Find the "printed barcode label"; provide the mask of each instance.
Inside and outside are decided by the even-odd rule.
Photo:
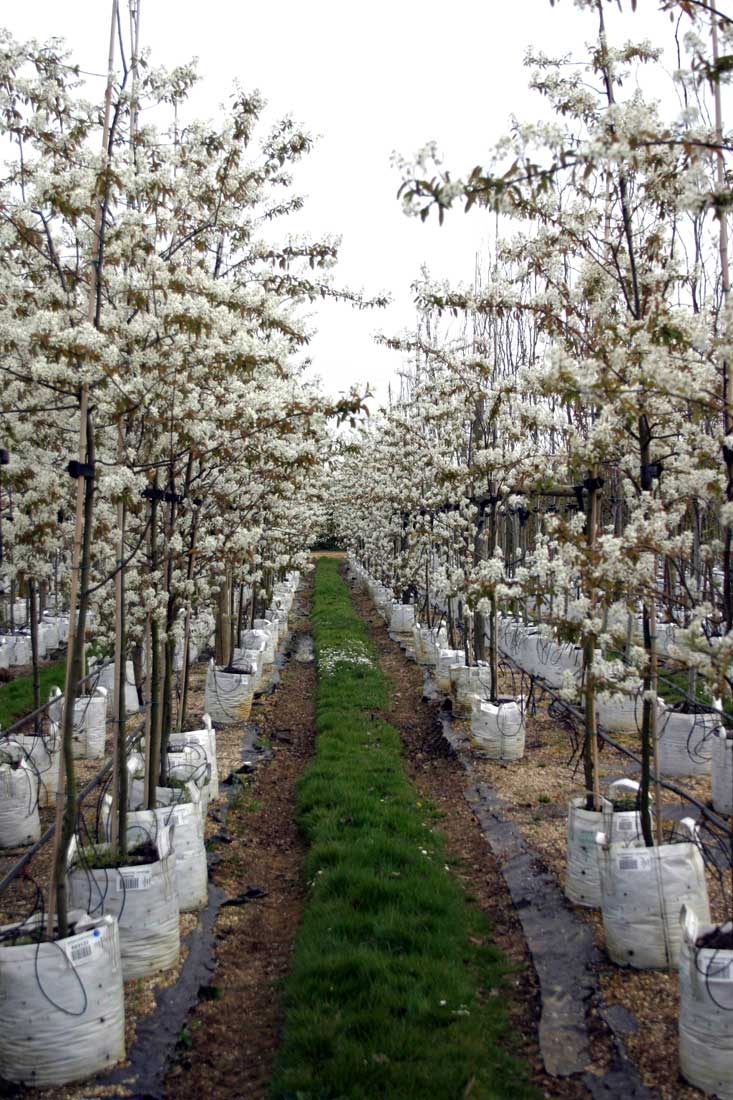
[[[648,871],[651,866],[649,858],[642,856],[635,856],[623,855],[618,857],[617,867],[619,871]]]
[[[118,893],[122,893],[130,891],[146,890],[150,887],[152,880],[151,871],[142,869],[134,874],[120,874],[118,880]]]
[[[622,818],[617,821],[617,827],[619,831],[632,831],[635,827],[635,823],[633,819],[629,818]]]
[[[82,937],[73,939],[66,946],[66,954],[71,963],[75,965],[89,961],[93,956],[95,946],[101,949],[103,945],[101,932],[97,929],[95,931]]]

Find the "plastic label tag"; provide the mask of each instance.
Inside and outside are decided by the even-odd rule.
[[[635,831],[635,821],[631,818],[625,818],[621,817],[616,823],[616,826],[619,832]]]
[[[152,874],[150,870],[142,868],[135,872],[120,873],[117,884],[117,893],[123,893],[130,891],[146,890],[152,885]]]
[[[95,929],[94,931],[72,939],[65,947],[65,952],[70,962],[74,965],[82,964],[91,960],[96,952],[103,949],[103,941],[100,929]]]
[[[651,870],[652,863],[650,856],[640,855],[620,855],[617,860],[617,866],[619,871],[636,871],[647,872]]]

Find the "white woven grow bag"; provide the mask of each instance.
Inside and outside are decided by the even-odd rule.
[[[288,611],[283,607],[276,604],[267,612],[268,616],[271,612],[275,617],[272,621],[278,623],[278,636],[280,639],[284,637],[287,632],[288,626]]]
[[[268,609],[265,613],[265,621],[269,623],[273,636],[273,640],[275,648],[276,649],[284,633],[277,613],[271,609]]]
[[[184,745],[179,751],[170,746],[167,755],[169,779],[194,785],[199,792],[201,803],[201,815],[205,820],[211,795],[210,780],[211,769],[205,752],[202,746],[198,744]]]
[[[55,616],[47,616],[44,614],[43,622],[39,625],[39,630],[43,630],[48,650],[53,651],[59,648],[62,640],[60,634],[60,622]]]
[[[689,905],[705,923],[711,921],[703,861],[698,847],[692,840],[649,848],[638,842],[630,846],[622,844],[607,844],[605,834],[598,834],[598,855],[601,883],[601,904],[607,951],[612,960],[620,965],[630,965],[638,969],[673,967],[678,963],[682,938],[679,917],[681,905]],[[691,835],[695,835],[695,824],[690,818],[681,822]]]
[[[717,812],[728,815],[733,814],[733,739],[728,738],[724,729],[720,727],[712,739],[712,759],[711,763],[712,773],[712,800],[714,808]]]
[[[207,713],[203,715],[203,728],[196,730],[172,734],[169,740],[169,748],[174,751],[190,746],[197,746],[202,750],[209,767],[209,795],[212,800],[219,798],[219,777],[216,750],[216,732],[212,725],[211,718]]]
[[[97,759],[104,756],[106,736],[107,702],[107,690],[103,687],[98,687],[92,695],[78,697],[74,703],[72,750],[75,758],[84,759]]]
[[[686,714],[675,712],[660,704],[657,720],[659,763],[661,774],[669,776],[679,776],[690,777],[706,775],[711,773],[712,746],[713,738],[720,724],[716,716],[712,714]]]
[[[229,725],[245,721],[249,718],[255,689],[255,676],[242,673],[228,673],[217,669],[212,658],[207,671],[205,690],[205,709],[216,725]]]
[[[506,761],[520,760],[524,753],[526,732],[524,702],[524,697],[520,697],[516,700],[496,705],[478,700],[471,714],[471,735],[474,746],[485,754],[488,758]]]
[[[12,608],[12,621],[15,626],[23,626],[26,624],[28,615],[28,607],[27,602],[23,597],[23,599],[14,600]]]
[[[26,635],[20,634],[16,634],[8,637],[12,647],[10,651],[10,667],[17,667],[26,665],[31,662],[31,643],[30,638]]]
[[[179,641],[175,648],[173,662],[173,668],[174,672],[181,672],[183,668],[184,645],[183,641]],[[198,658],[199,652],[198,647],[191,637],[189,637],[188,652],[188,662],[189,666],[195,664]]]
[[[733,951],[725,949],[699,948],[695,945],[698,937],[713,930],[713,925],[699,923],[696,914],[685,905],[681,913],[682,941],[679,964],[680,996],[679,1021],[679,1044],[680,1072],[685,1079],[698,1088],[723,1100],[733,1100]]]
[[[47,657],[49,650],[49,636],[44,624],[40,623],[37,626],[36,642],[37,640],[37,652],[39,659],[44,659]]]
[[[569,900],[578,905],[590,908],[599,907],[601,903],[600,874],[596,836],[600,831],[611,835],[612,841],[626,846],[640,838],[640,819],[637,811],[613,811],[613,803],[608,799],[602,799],[602,811],[586,810],[586,796],[571,798],[568,809],[568,836],[565,893]]]
[[[84,909],[92,916],[111,913],[118,921],[123,981],[129,981],[170,969],[177,964],[180,952],[180,930],[178,897],[175,878],[175,857],[171,844],[171,829],[163,827],[157,830],[155,841],[160,858],[158,862],[119,868],[97,869],[79,866],[76,845],[70,852],[68,880],[71,904]]]
[[[130,803],[133,809],[128,815],[128,835],[133,841],[138,835],[153,838],[158,827],[170,825],[174,826],[173,847],[175,855],[175,874],[180,912],[196,911],[206,904],[208,894],[208,873],[200,795],[194,784],[189,784],[185,796],[187,801],[181,801],[185,794],[181,789],[156,787],[156,808],[152,810],[143,810],[144,795],[143,782],[134,779],[130,785]]]
[[[59,784],[59,772],[61,756],[61,744],[57,724],[50,721],[48,733],[42,735],[20,734],[13,736],[12,740],[22,748],[38,778],[38,803],[40,807],[55,805]]]
[[[411,634],[415,623],[415,605],[398,603],[392,604],[390,617],[389,628],[390,633],[399,634]]]
[[[55,616],[59,632],[59,640],[61,644],[67,644],[68,639],[70,620],[68,614],[63,614]]]
[[[76,933],[62,941],[20,946],[0,946],[0,1072],[6,1080],[37,1086],[61,1085],[102,1072],[125,1056],[123,983],[117,921],[109,915],[95,920],[73,910],[70,915]],[[14,926],[22,932],[38,921]]]
[[[266,635],[266,644],[263,659],[265,665],[274,663],[277,644],[277,635],[268,619],[255,619],[253,622],[253,629],[257,631],[262,632]]]
[[[271,639],[270,631],[253,629],[244,631],[240,635],[240,648],[235,651],[235,659],[241,654],[242,659],[251,663],[255,669],[255,692],[260,692],[266,687],[268,678],[266,667],[266,654],[268,643]]]
[[[642,722],[643,702],[640,688],[638,694],[632,695],[602,691],[598,693],[597,702],[597,716],[599,725],[608,732],[638,732],[641,727]]]
[[[439,690],[446,694],[450,694],[451,690],[451,670],[452,666],[465,664],[464,654],[462,650],[450,649],[439,649],[434,675],[435,683]]]
[[[459,706],[472,708],[474,704],[474,697],[487,700],[490,688],[490,669],[486,663],[480,663],[474,666],[454,665],[451,669],[451,683],[452,693]]]
[[[107,691],[107,714],[112,714],[116,708],[115,685],[115,667],[114,663],[103,664],[98,667],[98,674],[94,681],[95,687],[104,687]],[[139,712],[139,703],[132,661],[125,661],[125,708],[127,716]],[[94,673],[97,669],[96,664],[90,661],[90,672]]]
[[[12,640],[6,635],[0,637],[0,668],[5,669],[10,669],[13,646]]]
[[[0,848],[14,848],[32,844],[40,838],[40,822],[38,806],[38,778],[36,772],[27,760],[21,748],[4,743],[1,748],[19,760],[16,767],[6,763],[0,764]]]

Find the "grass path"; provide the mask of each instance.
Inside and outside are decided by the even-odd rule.
[[[6,729],[15,722],[33,711],[33,688],[32,675],[24,675],[0,686],[0,729]],[[63,659],[52,664],[41,666],[40,673],[41,701],[45,703],[52,687],[59,686],[63,691],[66,661]]]
[[[354,608],[336,559],[321,559],[317,566],[313,622],[319,678],[316,707],[317,753],[299,786],[299,824],[310,846],[306,869],[310,894],[296,944],[292,974],[286,986],[286,1023],[272,1094],[278,1100],[419,1100],[470,1097],[482,1100],[527,1100],[538,1095],[525,1081],[523,1067],[509,1054],[501,957],[487,942],[487,918],[469,904],[448,866],[435,812],[421,803],[404,774],[399,733],[379,715],[388,708],[389,682],[378,668],[366,628]]]

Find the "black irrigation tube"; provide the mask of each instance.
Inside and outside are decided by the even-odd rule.
[[[728,836],[731,832],[731,823],[721,818],[693,795],[669,781],[660,778],[655,780],[661,787],[682,798],[696,807],[707,821]],[[506,660],[523,675],[528,676],[531,681],[537,681],[546,693],[583,726],[586,719],[582,711],[562,698],[542,677],[530,674],[509,655],[502,653],[502,659]],[[599,727],[597,732],[602,741],[641,767],[641,760],[634,752],[618,743]]]
[[[13,865],[0,882],[0,896],[23,871],[35,856],[54,836],[56,827],[55,821],[31,848]],[[104,765],[79,793],[77,797],[77,803],[81,804],[86,797],[98,786],[113,767],[113,760],[111,756]],[[144,732],[145,726],[143,722],[132,734],[128,735],[126,746],[128,749],[132,747]]]

